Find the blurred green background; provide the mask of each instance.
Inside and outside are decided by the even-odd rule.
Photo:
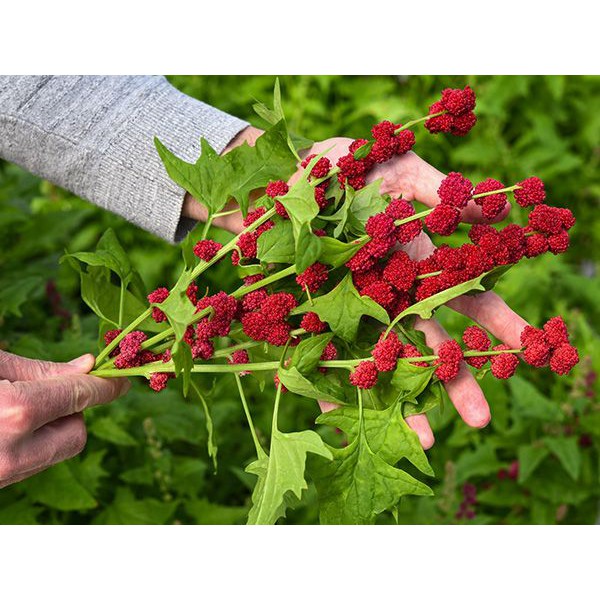
[[[598,331],[600,320],[600,287],[598,279],[600,232],[600,176],[600,78],[563,76],[444,76],[281,76],[284,106],[291,129],[315,140],[340,135],[362,137],[378,119],[402,121],[422,115],[444,87],[472,86],[477,92],[478,125],[465,139],[430,135],[423,129],[417,132],[416,152],[441,170],[459,170],[474,181],[493,176],[509,185],[533,174],[544,179],[551,204],[570,207],[578,219],[568,254],[525,261],[502,279],[497,289],[515,310],[537,327],[556,313],[565,317],[581,356],[581,363],[564,379],[522,365],[510,383],[486,378],[481,382],[492,407],[493,422],[482,432],[467,428],[450,405],[430,414],[437,442],[428,453],[437,477],[428,482],[436,492],[435,498],[403,499],[398,516],[400,523],[593,523],[597,519],[600,494],[600,425]],[[157,396],[142,383],[134,385],[130,394],[112,405],[86,411],[89,439],[84,454],[0,492],[0,523],[244,523],[253,480],[243,470],[254,454],[233,379],[220,378],[208,393],[218,447],[218,470],[215,474],[206,450],[207,436],[202,407],[182,397],[175,386]],[[64,361],[96,348],[97,319],[79,299],[78,277],[58,259],[64,251],[91,250],[107,226],[114,229],[151,289],[173,281],[181,266],[178,249],[10,164],[0,164],[0,348],[22,355]],[[184,92],[261,126],[250,107],[255,99],[270,103],[274,76],[174,76],[169,80]],[[313,427],[318,411],[314,403],[291,399],[282,405],[281,428]],[[268,435],[272,406],[271,396],[261,396],[258,383],[249,379],[249,399],[259,429]],[[316,495],[312,484],[297,507],[288,513],[287,523],[317,523]],[[453,335],[459,335],[467,322],[444,307],[438,316]],[[231,270],[224,263],[207,278],[207,285],[233,281]],[[459,506],[474,489],[477,498],[468,519]],[[517,207],[509,218],[523,225],[526,216]],[[333,439],[335,432],[320,430],[326,439]],[[394,522],[387,514],[379,522]]]

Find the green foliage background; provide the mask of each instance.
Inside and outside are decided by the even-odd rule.
[[[481,432],[464,426],[450,404],[430,414],[437,440],[429,455],[436,477],[427,482],[437,492],[434,497],[404,499],[397,516],[400,523],[591,523],[597,520],[600,491],[600,424],[598,330],[600,319],[599,248],[600,77],[498,77],[290,76],[281,78],[284,106],[291,129],[316,140],[339,135],[362,137],[375,122],[384,118],[400,121],[421,115],[443,87],[469,84],[478,92],[478,126],[464,139],[417,133],[417,152],[441,170],[460,170],[474,181],[490,176],[509,184],[534,174],[544,179],[552,204],[571,207],[578,219],[568,254],[523,262],[502,279],[497,289],[513,308],[536,326],[557,313],[565,316],[583,360],[566,379],[523,366],[508,384],[487,377],[481,382],[492,408],[493,422]],[[206,451],[207,436],[202,407],[183,398],[175,386],[157,396],[143,383],[136,384],[129,395],[110,406],[87,410],[88,446],[80,456],[0,492],[0,523],[241,523],[247,519],[252,478],[242,470],[253,459],[253,447],[232,378],[220,378],[209,393],[219,451],[216,475]],[[63,361],[96,348],[96,317],[80,302],[77,275],[58,261],[63,251],[91,250],[107,227],[113,227],[150,289],[173,281],[179,270],[180,250],[8,163],[0,167],[0,348],[27,356]],[[269,103],[274,77],[170,77],[180,90],[260,126],[251,108],[254,98]],[[313,401],[284,400],[279,413],[282,431],[313,428],[318,411]],[[248,395],[258,428],[268,435],[273,401],[253,380]],[[316,493],[312,484],[297,507],[288,513],[287,523],[317,523]],[[466,521],[456,516],[465,482],[477,486],[476,518]],[[458,336],[467,322],[444,307],[438,315],[451,333]],[[234,280],[230,267],[223,263],[206,278],[208,287]],[[497,472],[519,459],[519,479],[499,478]],[[329,443],[340,443],[339,435],[325,426],[316,426]],[[523,214],[515,209],[510,218],[522,224]],[[390,515],[382,515],[380,523],[394,522]]]

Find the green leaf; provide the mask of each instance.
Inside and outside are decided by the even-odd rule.
[[[521,484],[525,483],[544,459],[549,455],[549,451],[546,447],[540,446],[521,446],[518,450],[517,454],[519,463],[518,483]]]
[[[310,373],[315,370],[319,361],[323,351],[333,337],[333,333],[327,333],[308,338],[300,342],[294,351],[290,365],[290,367],[295,368],[303,375]]]
[[[311,311],[317,313],[320,319],[327,322],[334,333],[347,341],[351,341],[355,339],[361,317],[366,314],[385,324],[389,323],[389,318],[386,311],[382,307],[367,296],[360,296],[352,281],[352,276],[349,272],[340,283],[329,293],[315,298],[313,304],[306,302],[294,310],[295,314]]]
[[[431,489],[402,470],[392,467],[371,449],[363,430],[359,434],[345,449],[332,449],[333,458],[332,462],[316,461],[313,473],[319,498],[321,524],[372,524],[377,515],[396,506],[401,498],[406,495],[433,495]]]
[[[382,179],[373,182],[357,191],[352,190],[352,188],[348,187],[346,198],[346,202],[349,203],[349,209],[347,222],[350,230],[357,235],[363,235],[365,232],[365,225],[367,221],[372,215],[384,211],[388,204],[385,198],[381,195],[379,191]]]
[[[31,500],[55,509],[67,511],[91,509],[97,507],[97,502],[89,492],[76,478],[69,464],[63,462],[30,478],[22,483],[27,497]]]
[[[321,238],[315,235],[308,223],[303,223],[300,228],[296,239],[295,250],[295,260],[297,272],[301,273],[318,260],[320,256],[322,247]]]
[[[366,438],[371,450],[389,464],[394,464],[403,458],[407,458],[413,465],[427,475],[433,476],[434,474],[417,435],[406,423],[402,415],[402,404],[399,400],[384,410],[363,409],[363,418]],[[336,427],[347,433],[350,438],[357,437],[359,430],[359,409],[355,406],[345,406],[322,414],[316,419],[316,423]]]
[[[103,417],[93,421],[88,427],[89,432],[97,438],[107,441],[116,445],[132,447],[138,445],[138,441],[134,438],[113,419],[110,417]]]
[[[185,510],[190,517],[199,525],[216,525],[239,524],[243,523],[247,514],[247,508],[243,506],[229,506],[214,504],[203,498],[187,501],[184,506]]]
[[[126,287],[131,283],[132,289],[137,297],[141,300],[145,300],[145,292],[142,280],[139,274],[133,267],[127,254],[119,242],[113,230],[109,227],[98,242],[95,252],[78,252],[66,255],[61,258],[61,262],[68,257],[74,258],[90,266],[105,267],[116,273]]]
[[[581,452],[575,437],[545,437],[544,442],[550,452],[556,456],[564,468],[573,480],[577,481],[579,477],[581,468]]]
[[[457,483],[461,484],[473,477],[489,475],[498,471],[503,466],[496,457],[496,451],[492,444],[487,440],[478,446],[475,450],[462,453],[456,463]]]
[[[278,376],[281,382],[288,390],[301,396],[321,400],[327,400],[336,403],[344,402],[345,398],[345,393],[343,388],[333,382],[327,377],[318,372],[312,373],[310,379],[304,377],[294,366],[287,369],[278,369]]]
[[[458,285],[433,295],[423,300],[412,305],[400,313],[396,319],[399,321],[408,315],[415,314],[419,316],[423,319],[430,319],[436,308],[461,295],[474,290],[486,291],[481,282],[485,275],[481,276]]]
[[[539,419],[543,421],[554,422],[560,422],[564,420],[564,414],[556,404],[548,399],[540,393],[534,385],[519,376],[513,376],[509,381],[509,385],[511,392],[513,407],[513,411],[516,417],[532,419]]]
[[[412,401],[403,403],[403,414],[405,417],[417,414],[422,414],[429,411],[438,406],[442,405],[442,409],[444,399],[447,398],[447,393],[442,383],[439,380],[432,383]]]
[[[301,499],[302,490],[308,487],[304,477],[306,457],[308,451],[331,460],[332,455],[318,434],[312,430],[290,433],[283,433],[275,429],[272,434],[269,457],[262,457],[247,466],[246,471],[258,475],[258,480],[252,496],[253,505],[248,516],[248,524],[274,524],[278,518],[285,515],[286,505],[285,496],[290,493]]]
[[[253,108],[257,114],[267,122],[273,125],[280,121],[285,119],[281,103],[281,95],[279,81],[277,77],[274,88],[274,96],[273,109],[268,108],[264,103],[258,102],[253,105]],[[310,140],[299,135],[289,132],[288,135],[288,144],[291,150],[295,154],[297,159],[300,160],[296,150],[308,148],[314,143]]]
[[[250,147],[247,142],[222,156],[217,155],[205,139],[201,140],[201,154],[195,164],[190,164],[175,156],[155,137],[155,145],[169,175],[175,182],[185,189],[197,200],[206,206],[210,215],[221,211],[230,198],[236,199],[244,214],[247,213],[250,192],[265,186],[270,180],[285,179],[292,175],[296,167],[296,155],[289,149],[286,122],[280,121],[258,138],[255,147]]]
[[[294,264],[296,255],[294,235],[291,221],[287,220],[280,220],[276,222],[274,227],[262,233],[258,239],[257,257],[263,262],[268,263],[279,263]]]
[[[366,244],[366,240],[360,243],[345,243],[333,238],[324,236],[320,238],[321,244],[321,253],[319,259],[320,262],[336,267],[342,266],[347,262]]]
[[[136,525],[166,524],[170,520],[176,509],[178,504],[177,502],[161,502],[153,498],[149,498],[142,500],[137,500],[130,489],[123,487],[118,487],[115,499],[110,505],[106,507],[94,521],[95,524]]]
[[[197,309],[187,296],[187,282],[185,271],[169,294],[165,301],[159,304],[160,308],[165,314],[169,323],[173,329],[176,340],[171,350],[171,354],[176,376],[183,374],[183,392],[186,397],[191,379],[191,370],[193,366],[193,360],[190,346],[182,340],[187,328],[193,319]]]
[[[392,376],[391,382],[392,386],[400,392],[399,400],[406,401],[411,400],[415,398],[424,391],[432,377],[436,367],[420,367],[399,359],[396,368]]]

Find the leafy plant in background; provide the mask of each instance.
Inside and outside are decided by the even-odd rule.
[[[522,411],[528,411],[524,397],[520,404],[515,399],[532,390],[521,384],[523,376],[544,387],[550,382],[525,372],[511,380],[510,389],[483,380],[493,410],[492,433],[468,430],[453,419],[452,410],[432,410],[438,443],[431,452],[432,463],[443,484],[436,498],[404,499],[398,511],[399,520],[411,522],[461,522],[475,516],[474,522],[544,522],[556,520],[593,520],[598,474],[594,431],[593,366],[586,358],[568,384],[551,383],[555,402],[551,405],[565,416],[532,410],[515,426]],[[86,455],[1,493],[5,521],[22,521],[25,517],[59,521],[65,518],[88,520],[92,514],[98,522],[127,522],[138,513],[145,522],[165,522],[175,519],[205,522],[212,513],[216,521],[243,519],[248,509],[222,508],[223,504],[243,504],[246,494],[240,486],[251,478],[234,467],[239,461],[239,448],[232,454],[230,435],[219,440],[219,473],[213,480],[212,471],[197,455],[204,409],[183,403],[175,390],[166,390],[148,407],[147,395],[135,393],[123,403],[92,414],[90,449]],[[236,381],[218,383],[214,390],[203,390],[207,404],[214,397],[213,408],[217,435],[225,421],[228,432],[240,429],[237,407],[233,402]],[[297,422],[310,426],[314,411],[287,401],[280,403],[279,431],[291,431],[298,428]],[[64,489],[86,490],[89,497],[67,506],[47,496],[56,482],[62,480]],[[555,275],[554,279],[581,299],[580,285],[568,286],[569,277],[580,277],[563,262],[543,262]],[[301,503],[287,515],[295,522],[314,522],[314,490],[311,486]],[[252,406],[259,442],[265,442],[262,432],[269,431],[270,414],[263,401]],[[583,355],[595,340],[583,317],[571,317]],[[534,314],[523,311],[532,321],[543,322],[551,313],[565,312],[565,304]],[[245,377],[248,403],[260,396],[260,382]],[[103,476],[109,471],[125,476],[116,494]],[[166,273],[145,278],[159,283],[169,277],[174,259],[173,252],[164,263]],[[572,476],[578,478],[578,495],[559,472],[570,464]],[[339,439],[330,428],[320,426],[317,431],[333,446],[339,446]],[[235,283],[225,264],[215,268],[227,285]],[[165,425],[168,421],[186,413],[188,428]],[[507,274],[500,286],[517,280],[520,269]],[[536,267],[525,264],[522,277],[535,277]],[[40,344],[29,354],[49,354],[48,344]],[[465,324],[445,318],[457,334]],[[515,477],[515,459],[528,466]],[[128,452],[106,452],[109,437],[114,449],[122,448]],[[391,79],[377,79],[377,85],[396,86]],[[120,466],[129,463],[138,463],[131,474]],[[53,337],[64,338],[72,332],[61,333],[58,326]],[[93,508],[94,496],[100,499],[103,509]],[[570,397],[565,394],[575,380],[576,384]],[[233,478],[227,476],[232,466],[237,474]],[[564,421],[564,429],[557,430],[556,422]],[[192,482],[206,481],[204,489]],[[349,82],[339,79],[340,90]],[[95,452],[95,469],[89,459]],[[410,464],[403,468],[416,475]],[[566,443],[549,441],[555,439],[571,440]],[[185,477],[186,468],[196,476]],[[528,445],[542,450],[527,451]],[[178,439],[187,432],[189,440]],[[563,302],[570,302],[567,290]],[[250,456],[250,447],[241,453]],[[148,235],[142,245],[149,246]]]

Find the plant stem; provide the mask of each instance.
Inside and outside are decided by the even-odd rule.
[[[240,378],[236,373],[234,376],[235,377],[240,397],[249,426],[257,454],[259,458],[265,454],[265,452],[260,443],[258,439],[251,415],[245,396],[241,383]]]
[[[439,270],[441,271],[437,271],[429,273],[422,274],[417,276],[416,279],[421,280],[431,277],[439,275],[444,271]]]
[[[497,194],[501,193],[510,192],[522,187],[518,185],[514,185],[512,186],[487,192],[483,192],[472,196],[473,199],[480,198]]]
[[[246,286],[242,286],[230,295],[236,298],[240,298],[249,293],[295,273],[295,264],[288,267],[250,285]]]
[[[393,132],[396,134],[415,125],[428,120],[435,117],[440,116],[448,112],[444,110],[439,112],[427,115],[421,118],[409,121],[397,129]]]
[[[209,215],[205,223],[202,231],[201,238],[203,240],[205,240],[212,224],[212,222],[215,216],[213,215]]]
[[[121,281],[120,292],[119,307],[119,311],[118,324],[119,328],[122,328],[123,324],[124,301],[125,297],[125,293],[126,289],[122,279]]]

